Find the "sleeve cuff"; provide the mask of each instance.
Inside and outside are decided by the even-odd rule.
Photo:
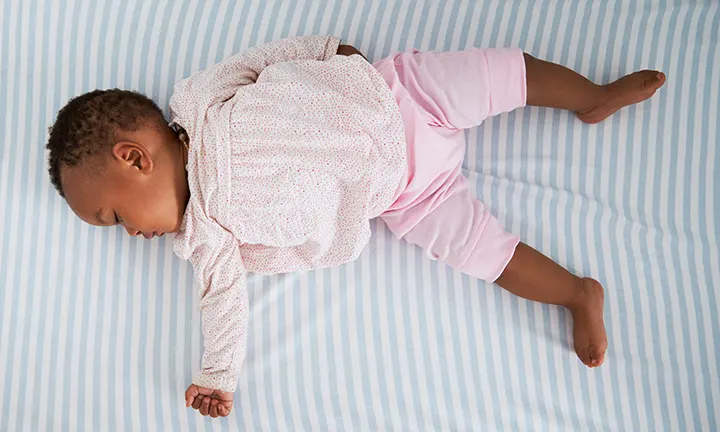
[[[326,45],[324,60],[328,60],[337,54],[338,49],[341,42],[340,38],[333,36],[329,36]]]
[[[238,376],[227,372],[223,372],[207,373],[201,370],[196,373],[192,381],[195,385],[207,388],[218,390],[225,392],[235,392],[237,386]]]

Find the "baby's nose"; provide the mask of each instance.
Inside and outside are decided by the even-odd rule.
[[[129,235],[133,236],[137,236],[140,232],[141,231],[137,230],[131,228],[125,227],[126,230]]]

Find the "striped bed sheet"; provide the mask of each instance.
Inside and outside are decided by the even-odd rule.
[[[718,430],[720,413],[720,291],[720,186],[718,136],[720,96],[720,1],[434,1],[392,0],[280,1],[0,0],[0,431],[93,430],[280,430]],[[56,112],[70,97],[95,88],[119,87],[140,90],[166,108],[175,82],[238,51],[265,41],[301,34],[335,34],[362,50],[372,60],[403,50],[457,50],[469,47],[516,46],[535,56],[567,65],[601,83],[646,66],[665,71],[669,82],[651,101],[626,109],[597,126],[584,125],[567,112],[531,107],[493,118],[469,132],[465,168],[475,190],[510,231],[575,272],[600,279],[606,287],[606,315],[610,344],[606,365],[596,370],[584,369],[571,349],[571,316],[559,308],[528,302],[426,259],[418,249],[393,239],[381,221],[373,224],[375,236],[358,261],[336,269],[249,279],[251,310],[248,353],[231,417],[221,420],[205,419],[184,407],[183,393],[202,354],[197,289],[190,266],[174,257],[170,239],[141,240],[128,237],[120,228],[98,229],[81,223],[52,189],[47,176],[43,144]]]

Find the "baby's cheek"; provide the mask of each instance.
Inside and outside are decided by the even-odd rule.
[[[180,204],[173,199],[164,202],[159,210],[158,221],[162,221],[160,227],[165,232],[173,232],[179,227],[184,211],[180,209]]]
[[[171,196],[161,191],[157,191],[154,193],[149,195],[147,201],[143,204],[145,216],[150,221],[148,222],[166,221],[174,216],[175,210],[175,204]]]

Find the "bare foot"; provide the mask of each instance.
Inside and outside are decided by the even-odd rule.
[[[578,118],[584,122],[594,124],[604,120],[618,110],[626,106],[644,101],[652,96],[665,82],[665,75],[661,72],[650,70],[643,70],[625,76],[612,83],[602,86],[606,93],[606,100],[594,107],[586,111],[577,113]]]
[[[581,278],[581,290],[570,308],[574,322],[573,334],[575,351],[582,362],[589,367],[598,367],[603,363],[608,344],[603,315],[604,299],[604,291],[602,285],[596,280],[589,278]]]

